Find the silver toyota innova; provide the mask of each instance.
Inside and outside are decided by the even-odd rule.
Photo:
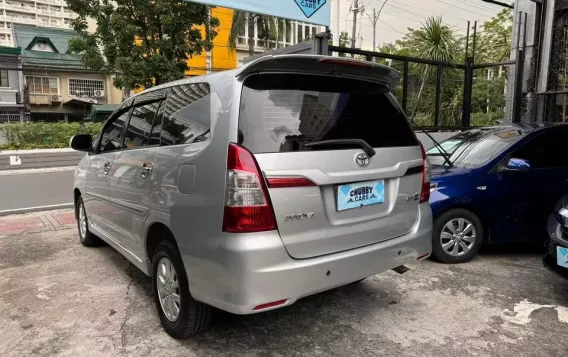
[[[303,297],[346,284],[428,257],[431,252],[432,215],[428,202],[430,192],[428,167],[424,151],[391,92],[399,77],[396,71],[382,65],[350,59],[309,55],[265,56],[239,69],[185,79],[151,88],[125,101],[110,117],[96,139],[81,134],[71,139],[72,148],[88,152],[76,169],[73,191],[81,244],[92,247],[104,240],[152,279],[154,298],[163,327],[172,337],[185,338],[206,328],[210,322],[213,307],[237,314],[251,314],[288,306]]]

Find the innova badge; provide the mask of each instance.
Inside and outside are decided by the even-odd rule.
[[[359,166],[364,167],[370,164],[370,157],[365,153],[360,153],[356,155],[355,160],[355,161]]]

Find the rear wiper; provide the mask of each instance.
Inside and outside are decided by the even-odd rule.
[[[413,119],[409,118],[408,118],[410,122],[420,130],[432,140],[432,141],[438,149],[440,153],[440,154],[444,159],[450,168],[454,166],[450,159],[450,155],[447,152],[438,141],[431,136],[427,131],[417,124],[416,123]]]
[[[310,147],[330,145],[344,146],[345,145],[356,145],[361,147],[369,157],[373,157],[376,153],[372,146],[369,145],[365,140],[359,139],[336,139],[332,140],[327,140],[309,143],[303,145],[306,147]]]

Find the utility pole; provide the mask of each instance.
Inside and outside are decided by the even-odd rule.
[[[373,52],[377,51],[376,50],[376,29],[379,19],[379,17],[385,5],[388,1],[389,0],[385,0],[377,14],[376,9],[373,8],[373,12],[372,17],[369,13],[365,12],[371,21],[373,28]]]
[[[362,10],[364,9],[359,7],[358,0],[354,0],[354,6],[349,10],[353,12],[353,24],[352,33],[351,48],[355,48],[356,42],[356,35],[357,19],[358,13],[364,11]]]

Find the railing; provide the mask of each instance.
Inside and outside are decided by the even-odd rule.
[[[34,6],[22,6],[21,4],[17,4],[9,3],[4,2],[3,8],[10,10],[22,11],[32,13],[36,13],[36,7]]]
[[[36,0],[37,3],[52,4],[61,6],[66,5],[60,0]]]
[[[36,25],[37,23],[36,19],[34,18],[23,17],[6,15],[5,17],[5,21],[10,22],[21,23],[33,25]]]

